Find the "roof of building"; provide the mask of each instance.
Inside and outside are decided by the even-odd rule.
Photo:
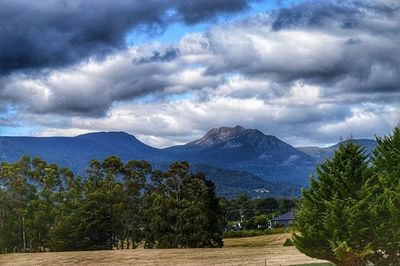
[[[295,220],[295,217],[292,212],[288,212],[284,214],[279,216],[272,219],[270,220],[273,221],[284,221]]]

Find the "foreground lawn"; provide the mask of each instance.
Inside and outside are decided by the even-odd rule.
[[[311,263],[301,264],[291,265],[294,266],[335,266],[335,264],[328,262],[320,262],[322,263],[316,262],[318,263]]]
[[[291,234],[287,233],[283,233],[285,234],[277,234],[265,235],[249,237],[233,238],[228,238],[224,239],[224,247],[237,247],[235,248],[242,247],[277,247],[277,246],[281,247],[285,241],[285,240],[291,236]]]
[[[241,265],[265,265],[265,260],[268,265],[285,265],[308,264],[322,262],[310,258],[300,253],[293,247],[283,247],[282,244],[288,235],[286,234],[277,234],[245,238],[225,239],[226,247],[219,249],[170,249],[148,250],[141,249],[131,250],[122,250],[78,252],[64,252],[25,254],[12,254],[0,255],[0,265],[20,266],[24,265],[134,265]]]

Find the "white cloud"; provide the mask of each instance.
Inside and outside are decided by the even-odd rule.
[[[277,30],[272,25],[278,19],[276,14],[264,14],[242,21],[213,26],[204,33],[188,34],[179,41],[169,45],[153,42],[117,51],[101,60],[92,58],[69,68],[50,69],[39,74],[15,73],[0,79],[0,98],[4,105],[11,104],[17,112],[4,119],[38,125],[37,135],[71,135],[102,130],[126,131],[135,135],[146,143],[160,147],[189,141],[199,137],[212,127],[241,125],[262,130],[266,133],[276,135],[295,144],[331,143],[337,141],[340,136],[371,137],[375,134],[387,133],[400,119],[397,103],[400,99],[400,68],[399,12],[395,10],[391,16],[378,10],[374,12],[365,7],[359,9],[357,15],[322,13],[305,5],[300,7],[294,6],[289,10],[297,15],[286,19],[284,25]],[[346,27],[342,26],[349,21],[358,22]],[[168,51],[177,53],[167,58]]]
[[[349,137],[352,135],[356,138],[370,138],[376,135],[383,135],[389,133],[397,124],[400,120],[400,108],[393,106],[388,106],[384,107],[378,106],[371,110],[368,106],[363,107],[361,106],[352,108],[352,115],[343,120],[335,123],[327,123],[323,125],[318,129],[319,133],[329,136],[341,136],[345,138]]]

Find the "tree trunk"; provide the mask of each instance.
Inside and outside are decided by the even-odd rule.
[[[26,252],[26,238],[25,223],[25,219],[23,215],[22,218],[22,230],[23,246],[23,252]]]

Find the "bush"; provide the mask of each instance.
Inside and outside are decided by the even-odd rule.
[[[223,233],[223,237],[226,238],[234,238],[247,237],[263,235],[263,231],[253,230],[242,230],[238,231],[226,231]]]
[[[271,228],[273,229],[257,230],[250,230],[230,231],[226,231],[223,233],[223,237],[226,238],[235,238],[248,237],[264,235],[281,233],[285,233],[288,232],[288,229],[284,228]]]
[[[293,240],[291,238],[287,238],[283,244],[283,246],[294,246]]]

